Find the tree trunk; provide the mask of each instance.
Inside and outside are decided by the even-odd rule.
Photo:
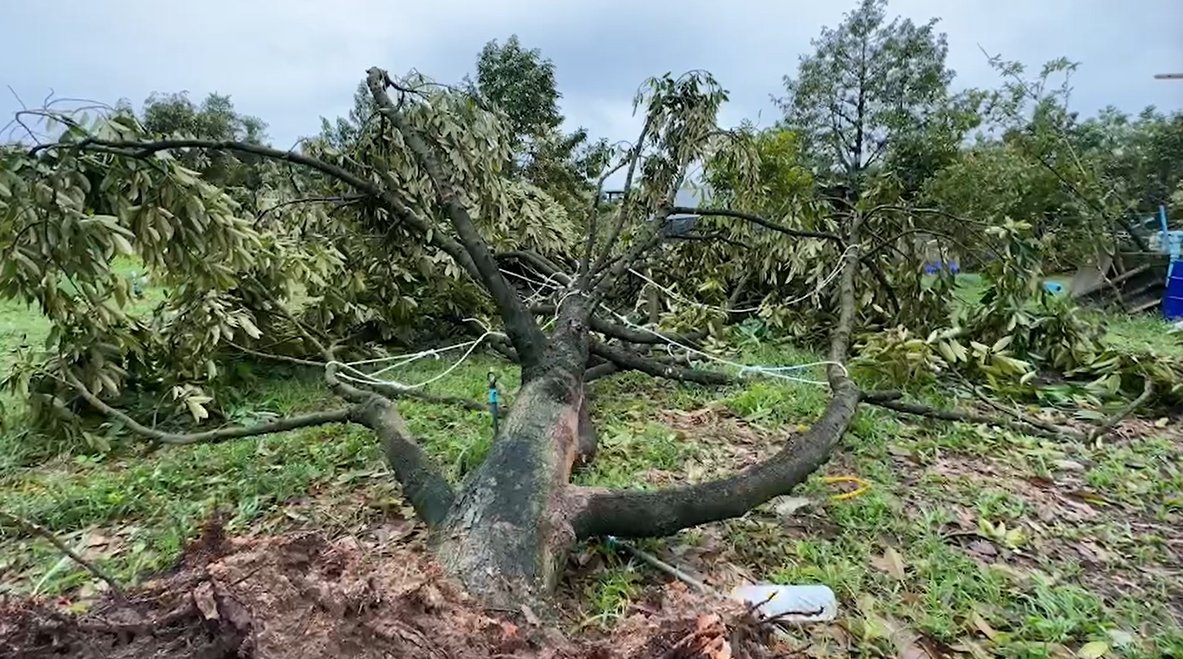
[[[515,609],[524,603],[543,607],[544,598],[553,589],[575,539],[570,512],[564,509],[565,496],[574,463],[581,450],[581,438],[592,433],[585,403],[582,378],[587,358],[586,310],[563,314],[560,324],[566,324],[550,342],[541,374],[523,384],[485,462],[465,483],[435,535],[435,552],[447,572],[463,583],[467,591],[492,607]]]
[[[660,322],[661,304],[660,294],[655,286],[650,285],[646,287],[646,305],[649,326],[658,327]],[[650,270],[647,274],[651,279],[653,274]]]

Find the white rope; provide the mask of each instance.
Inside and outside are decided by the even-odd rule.
[[[498,268],[502,274],[508,275],[535,285],[540,289],[524,300],[524,304],[529,305],[533,304],[545,298],[551,292],[546,289],[561,290],[561,286],[551,281],[557,277],[559,273],[553,274],[540,281],[518,273]],[[539,276],[542,276],[540,272],[530,271]]]
[[[660,290],[671,297],[685,303],[701,308],[729,314],[747,313],[759,311],[763,305],[746,308],[730,308],[710,305],[687,298],[666,287],[630,267],[629,272]],[[847,252],[857,246],[852,245],[847,247],[839,257],[837,266],[817,285],[813,291],[794,299],[782,302],[779,304],[791,305],[805,300],[819,293],[835,279],[841,272]]]
[[[440,348],[434,348],[410,354],[384,357],[349,362],[329,361],[325,367],[333,366],[339,369],[336,375],[341,379],[361,384],[391,385],[403,389],[419,389],[442,379],[454,371],[469,358],[478,346],[489,336],[505,336],[501,333],[493,331],[475,318],[467,319],[482,326],[484,333],[474,340]],[[439,374],[421,382],[409,384],[394,380],[381,379],[377,376],[396,369],[426,357],[439,358],[441,354],[466,347],[460,358]],[[376,371],[368,372],[360,370],[358,366],[383,363],[391,361],[395,362]]]
[[[728,360],[682,344],[654,330],[629,321],[626,317],[613,311],[606,306],[600,305],[606,310],[628,326],[651,334],[665,342],[668,350],[675,346],[705,359],[738,369],[741,377],[749,373],[755,373],[771,377],[799,383],[826,386],[830,385],[828,381],[803,378],[783,374],[787,371],[797,371],[818,366],[834,366],[840,369],[845,377],[849,377],[849,372],[843,363],[830,360],[824,360],[796,365],[780,366],[749,365]]]

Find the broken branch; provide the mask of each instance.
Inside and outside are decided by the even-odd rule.
[[[1121,421],[1133,413],[1150,399],[1154,391],[1153,382],[1149,376],[1144,376],[1144,387],[1140,395],[1107,419],[1099,426],[1089,433],[1088,441],[1098,441],[1114,428]]]
[[[775,231],[792,236],[804,238],[813,238],[829,240],[842,244],[842,239],[837,235],[832,233],[792,228],[766,219],[758,215],[729,209],[713,208],[674,207],[669,210],[673,214],[690,214],[704,216],[719,216],[745,220]]]
[[[455,493],[440,469],[426,453],[412,438],[403,420],[392,402],[376,394],[370,394],[370,400],[360,408],[356,416],[358,422],[372,429],[380,439],[385,457],[418,517],[431,527],[438,526],[445,518],[455,498]]]
[[[953,410],[944,410],[917,403],[898,400],[902,395],[898,392],[874,392],[862,394],[862,401],[877,406],[897,412],[941,420],[997,426],[1025,434],[1060,440],[1067,438],[1079,441],[1085,439],[1070,429],[1060,427],[1058,431],[1052,431],[1026,421]]]
[[[93,575],[106,583],[117,600],[121,603],[126,604],[128,600],[125,592],[115,579],[66,545],[50,531],[42,526],[15,514],[0,509],[0,517],[19,527],[28,533],[41,537],[51,543],[54,547],[74,561]]]
[[[285,418],[254,426],[225,428],[195,433],[183,434],[169,433],[145,426],[123,412],[110,406],[92,393],[79,381],[71,375],[69,383],[90,406],[107,416],[122,422],[128,429],[152,440],[167,444],[180,445],[203,443],[217,443],[244,438],[277,433],[296,429],[334,423],[344,423],[352,420],[356,410],[352,407],[335,410],[317,412]]]

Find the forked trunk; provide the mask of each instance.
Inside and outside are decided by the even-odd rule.
[[[577,457],[588,450],[588,436],[594,436],[587,414],[581,376],[586,362],[586,333],[581,320],[574,320],[550,342],[544,373],[523,384],[484,463],[467,479],[435,536],[435,552],[447,572],[461,581],[469,592],[491,606],[515,609],[525,602],[538,604],[554,587],[575,538],[562,495]]]

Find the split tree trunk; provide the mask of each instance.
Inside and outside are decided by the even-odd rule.
[[[492,607],[516,609],[523,603],[539,606],[555,585],[575,540],[570,511],[564,509],[565,496],[576,459],[594,449],[594,435],[587,409],[582,378],[587,358],[586,309],[576,300],[560,318],[562,326],[548,343],[540,374],[523,384],[484,463],[464,483],[448,513],[435,532],[435,552],[447,572],[462,582],[470,593]]]

